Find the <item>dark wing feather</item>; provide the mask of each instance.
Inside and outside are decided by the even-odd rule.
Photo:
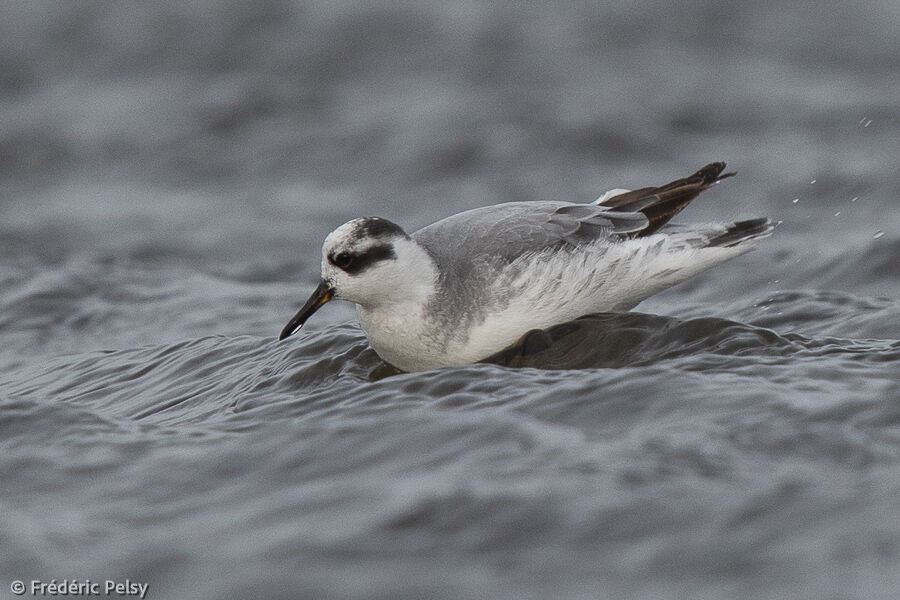
[[[607,207],[611,213],[622,211],[643,213],[647,218],[650,224],[640,232],[631,233],[632,237],[642,237],[652,234],[665,224],[702,192],[723,179],[736,173],[722,173],[726,166],[725,162],[714,162],[705,166],[692,175],[658,187],[647,187],[623,193],[604,200],[599,206]]]

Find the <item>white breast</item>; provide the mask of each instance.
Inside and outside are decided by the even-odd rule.
[[[358,305],[359,322],[373,348],[383,360],[400,369],[411,372],[432,369],[450,365],[463,364],[470,361],[457,362],[447,355],[445,348],[438,340],[435,325],[426,318],[424,303],[409,302],[385,306],[370,311]]]

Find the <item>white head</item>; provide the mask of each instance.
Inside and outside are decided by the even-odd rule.
[[[352,220],[342,225],[326,237],[322,250],[321,282],[306,303],[282,331],[279,339],[286,338],[299,328],[320,307],[333,298],[348,300],[366,308],[372,308],[389,303],[407,301],[411,298],[424,298],[433,291],[436,272],[433,262],[426,252],[407,235],[401,227],[386,219],[375,217],[365,217]]]

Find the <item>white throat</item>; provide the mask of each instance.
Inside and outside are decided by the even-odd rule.
[[[425,250],[410,238],[394,241],[394,247],[397,257],[391,269],[379,274],[380,278],[377,293],[373,293],[357,302],[360,325],[366,334],[373,348],[384,360],[401,369],[412,370],[415,366],[410,362],[411,358],[426,352],[435,345],[426,343],[430,332],[434,331],[427,325],[426,308],[437,289],[438,270],[434,262]]]

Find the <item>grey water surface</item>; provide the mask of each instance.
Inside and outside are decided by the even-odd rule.
[[[0,599],[15,580],[127,580],[149,583],[147,598],[575,598],[898,598],[900,587],[900,3],[890,0],[847,2],[561,2],[557,3],[281,1],[257,2],[1,2],[0,21]],[[714,160],[724,160],[739,174],[699,197],[678,220],[713,221],[766,216],[782,223],[759,249],[642,303],[632,315],[597,315],[527,340],[499,362],[387,377],[347,306],[328,304],[296,335],[279,344],[275,336],[316,285],[324,235],[351,217],[378,214],[412,230],[462,210],[511,200],[592,200],[608,189],[666,183]]]

